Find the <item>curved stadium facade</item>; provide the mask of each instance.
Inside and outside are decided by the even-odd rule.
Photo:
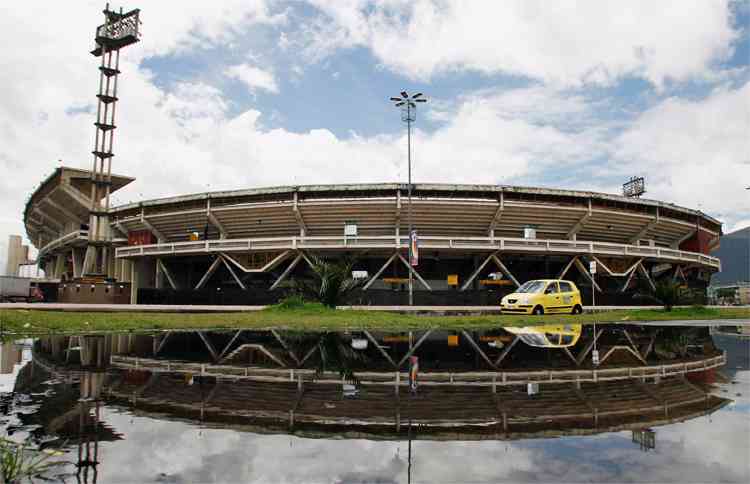
[[[289,290],[293,280],[310,277],[309,254],[332,258],[355,257],[355,269],[368,279],[350,302],[358,304],[405,304],[407,300],[408,201],[406,184],[355,184],[276,187],[204,193],[142,201],[109,209],[110,242],[109,282],[91,287],[90,292],[115,292],[119,302],[264,304],[274,302]],[[721,236],[721,223],[698,211],[664,202],[583,191],[489,185],[413,184],[412,221],[419,238],[419,260],[414,273],[415,304],[450,305],[496,304],[500,297],[528,279],[561,277],[577,282],[588,305],[593,289],[599,304],[643,304],[637,295],[647,293],[663,278],[676,280],[697,293],[703,293],[712,273],[720,270],[719,260],[708,255]],[[80,283],[82,263],[88,239],[88,213],[91,206],[91,172],[61,167],[42,183],[29,200],[24,216],[28,238],[39,248],[39,259],[49,278],[60,281],[59,298],[83,300]],[[133,178],[112,175],[112,191],[131,183]],[[595,281],[588,274],[589,262],[598,263]]]

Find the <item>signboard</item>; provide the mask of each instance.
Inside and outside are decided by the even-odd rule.
[[[498,280],[488,279],[486,280],[481,280],[479,281],[480,285],[490,286],[509,286],[514,284],[513,281],[505,279],[501,280]]]
[[[357,224],[353,222],[346,222],[345,224],[344,231],[344,235],[347,237],[356,237],[357,235]]]
[[[596,274],[597,268],[597,266],[596,261],[590,261],[589,264],[589,271],[591,275]]]
[[[592,353],[592,362],[594,366],[598,366],[600,361],[599,358],[599,354],[598,350],[593,350]]]
[[[411,256],[410,265],[415,268],[418,264],[418,239],[416,230],[413,230],[410,235],[411,252]]]
[[[450,286],[457,286],[458,284],[458,275],[456,274],[452,274],[447,276],[447,284]]]
[[[352,279],[357,280],[367,279],[369,276],[368,271],[354,270],[352,272]]]
[[[524,238],[527,239],[536,239],[536,228],[532,227],[525,227],[524,230]]]
[[[448,346],[451,347],[455,347],[459,346],[459,339],[458,335],[448,335]]]

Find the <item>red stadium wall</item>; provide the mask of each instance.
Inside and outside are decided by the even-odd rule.
[[[680,250],[702,253],[708,255],[711,249],[710,244],[714,234],[701,230],[698,230],[695,235],[683,242],[679,247]]]

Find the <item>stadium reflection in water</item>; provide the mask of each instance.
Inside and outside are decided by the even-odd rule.
[[[485,331],[353,332],[302,333],[285,331],[177,332],[44,337],[37,340],[2,344],[2,371],[13,380],[3,395],[4,429],[12,440],[30,439],[43,447],[64,448],[72,464],[57,472],[82,482],[133,482],[166,480],[287,482],[392,480],[454,481],[545,480],[545,462],[536,461],[520,475],[517,461],[499,456],[501,450],[534,454],[529,449],[562,461],[582,459],[601,463],[595,479],[664,480],[666,475],[647,472],[635,477],[607,471],[607,447],[612,439],[629,451],[659,451],[661,431],[667,434],[667,450],[674,447],[670,434],[683,422],[698,423],[696,429],[711,427],[714,414],[736,413],[734,400],[742,401],[745,388],[727,383],[747,371],[747,361],[726,363],[747,350],[747,340],[712,333],[707,327],[597,326],[567,325]],[[713,455],[723,480],[746,479],[748,462],[726,462]],[[740,443],[737,455],[748,454],[746,409],[726,437]],[[439,472],[447,460],[464,469],[458,474]],[[565,476],[567,480],[587,480],[593,477],[579,472]],[[276,464],[257,464],[261,454],[264,460],[282,459]],[[317,466],[309,464],[309,452],[317,454]],[[573,452],[569,449],[571,436],[578,436]],[[708,454],[716,443],[704,442]]]

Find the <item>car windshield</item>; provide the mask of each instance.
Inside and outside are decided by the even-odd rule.
[[[525,333],[527,334],[519,334],[520,339],[525,343],[530,346],[539,347],[547,347],[551,345],[543,335],[539,334]]]
[[[518,293],[541,293],[546,285],[546,282],[537,280],[531,280],[533,281],[528,281],[519,287],[515,292]]]

